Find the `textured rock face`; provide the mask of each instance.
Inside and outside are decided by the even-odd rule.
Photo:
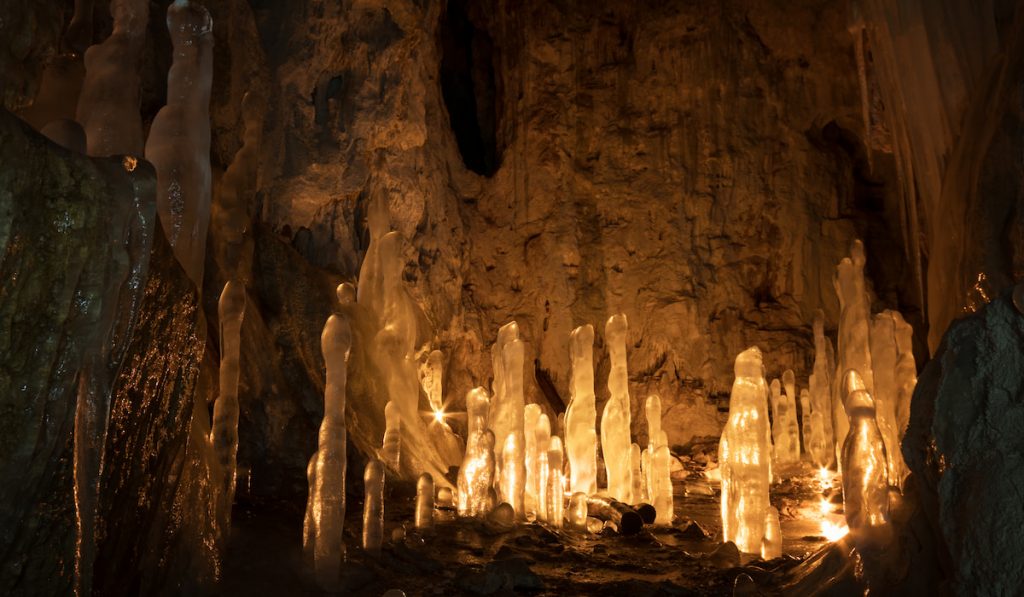
[[[918,482],[922,505],[945,541],[950,557],[946,562],[958,594],[1011,594],[1024,585],[1024,543],[1018,530],[1024,522],[1024,505],[1019,496],[1024,479],[1024,368],[1024,315],[1015,309],[1007,296],[996,300],[977,313],[951,325],[935,358],[925,367],[915,393],[908,435],[904,442],[904,455]]]

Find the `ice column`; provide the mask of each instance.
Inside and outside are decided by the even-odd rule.
[[[770,506],[765,510],[765,533],[761,543],[760,553],[763,560],[770,560],[781,557],[782,553],[782,536],[779,511],[775,508]]]
[[[443,393],[443,353],[439,350],[433,350],[421,368],[421,385],[428,399],[433,416],[429,424],[429,431],[431,439],[441,452],[446,464],[453,466],[461,463],[463,452],[463,448],[459,439],[446,421],[445,405]]]
[[[504,447],[504,438],[511,434],[515,436],[516,445],[522,446],[525,441],[524,428],[524,391],[523,384],[524,356],[525,344],[519,337],[518,326],[514,321],[499,329],[497,341],[492,348],[492,365],[494,369],[494,395],[491,402],[490,428],[502,442],[496,455],[504,461],[501,453]],[[518,482],[508,486],[517,490],[516,495],[501,495],[501,499],[511,505],[517,514],[522,514],[524,510],[522,487]],[[520,452],[515,460],[510,462],[517,478],[522,479],[525,475],[525,465]]]
[[[871,541],[885,536],[887,530],[889,498],[885,448],[882,436],[877,424],[874,403],[869,392],[863,389],[855,389],[848,394],[845,407],[850,414],[848,434],[843,445],[843,486],[845,515],[849,529],[856,539]]]
[[[870,341],[872,365],[874,376],[875,390],[872,396],[874,398],[877,422],[885,443],[887,458],[887,468],[889,483],[902,488],[902,482],[908,471],[902,457],[896,412],[898,397],[896,378],[896,367],[898,355],[893,311],[887,310],[873,316],[870,334]]]
[[[540,406],[536,404],[527,404],[524,410],[524,423],[525,433],[524,452],[526,468],[525,473],[524,500],[524,511],[527,518],[535,517],[539,507],[540,485],[540,480],[539,476],[540,470],[539,453],[537,441],[537,430],[541,414]]]
[[[389,401],[386,405],[384,409],[386,428],[383,439],[380,457],[388,469],[396,473],[400,471],[401,437],[401,418],[397,407],[393,401]]]
[[[557,435],[550,438],[549,448],[547,454],[548,473],[547,496],[547,519],[554,527],[559,528],[563,527],[564,509],[564,501],[563,446],[561,440]]]
[[[789,397],[781,393],[781,385],[778,379],[773,379],[771,383],[771,391],[775,405],[775,416],[772,426],[772,431],[774,442],[774,452],[776,463],[791,463],[799,460],[799,449],[798,438],[793,434],[796,430],[795,419]]]
[[[363,528],[362,539],[363,549],[370,554],[379,555],[383,540],[383,524],[384,512],[383,495],[385,471],[382,463],[376,459],[371,459],[366,465],[364,472],[364,484],[365,488],[363,518]]]
[[[140,71],[149,12],[149,0],[111,0],[110,11],[113,21],[113,31],[105,41],[87,48],[84,56],[85,73],[76,113],[76,120],[81,124],[86,136],[88,154],[92,156],[129,155],[141,158],[144,148],[143,126],[140,111]],[[204,127],[203,122],[197,122],[195,126]],[[208,86],[211,79],[207,77],[205,81]],[[212,44],[212,35],[207,40]]]
[[[310,483],[308,513],[309,530],[306,534],[306,552],[312,552],[317,578],[322,584],[336,581],[344,555],[343,528],[346,507],[345,494],[345,479],[347,460],[346,444],[347,436],[345,421],[347,366],[352,340],[351,328],[345,319],[332,314],[325,324],[321,338],[321,348],[326,366],[326,381],[323,419],[320,427],[318,449],[312,456],[307,474]]]
[[[860,375],[869,394],[874,391],[869,340],[870,310],[864,283],[863,269],[866,261],[863,245],[860,240],[855,240],[851,248],[851,257],[842,259],[837,268],[834,285],[840,304],[836,378],[849,369],[855,369]],[[846,437],[849,424],[845,413],[838,406],[844,402],[846,395],[836,394],[834,387],[833,402],[838,404],[833,410],[833,419],[838,454],[840,439]]]
[[[597,489],[596,477],[597,473],[596,455],[597,451],[596,412],[594,381],[593,348],[594,333],[593,326],[588,324],[576,328],[570,336],[571,378],[570,386],[571,396],[565,415],[565,433],[570,471],[570,486],[572,492],[596,493]]]
[[[223,475],[220,493],[221,501],[221,511],[228,519],[235,490],[236,461],[238,445],[238,419],[239,415],[238,386],[240,371],[240,334],[246,306],[245,288],[240,284],[229,280],[225,285],[218,303],[218,315],[220,328],[221,360],[219,371],[219,395],[214,405],[211,433],[211,441]]]
[[[609,494],[615,499],[625,503],[632,503],[632,465],[630,459],[630,398],[629,394],[626,347],[627,320],[625,314],[617,314],[609,318],[606,325],[606,342],[609,352],[611,364],[608,382],[610,396],[604,408],[601,423],[601,444],[607,472]]]
[[[434,497],[434,485],[432,476],[428,473],[422,473],[417,482],[417,491],[415,515],[414,522],[417,529],[430,529],[433,525]]]
[[[722,478],[721,510],[724,541],[733,541],[740,550],[747,553],[759,553],[765,530],[765,511],[769,507],[770,447],[768,443],[767,386],[764,380],[761,351],[756,347],[752,347],[739,354],[735,363],[735,378],[731,395],[729,416],[719,444],[719,460]]]
[[[173,47],[173,58],[167,85],[167,105],[159,111],[153,122],[145,149],[145,157],[157,168],[157,205],[159,218],[176,257],[197,287],[202,288],[204,259],[210,215],[211,187],[209,107],[212,79],[213,24],[208,12],[202,6],[183,0],[177,0],[168,7],[167,21]]]
[[[475,432],[482,431],[487,428],[490,403],[490,399],[485,389],[480,386],[469,391],[466,396],[467,414],[467,424],[468,430],[467,434],[471,436]]]
[[[813,366],[813,371],[809,378],[809,387],[812,411],[821,414],[822,428],[822,440],[828,448],[828,454],[819,455],[818,465],[829,467],[834,460],[835,451],[831,447],[836,444],[833,436],[832,391],[831,386],[834,373],[828,362],[826,343],[830,345],[831,341],[824,336],[824,313],[819,308],[816,312],[813,327],[815,351],[815,358]]]

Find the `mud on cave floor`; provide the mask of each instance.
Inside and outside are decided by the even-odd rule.
[[[596,534],[523,522],[504,532],[484,522],[467,519],[439,522],[430,531],[420,532],[413,527],[414,493],[408,487],[396,488],[385,502],[385,544],[379,557],[373,558],[361,550],[362,502],[350,500],[345,529],[347,556],[340,583],[328,591],[318,586],[302,555],[302,525],[305,503],[240,498],[235,506],[231,542],[216,595],[382,595],[390,589],[400,589],[407,595],[483,595],[520,593],[536,595],[731,595],[738,575],[747,574],[755,580],[759,592],[771,593],[806,558],[828,542],[821,534],[822,504],[839,491],[834,479],[823,481],[811,465],[804,463],[779,471],[784,480],[772,485],[771,503],[781,512],[784,556],[765,563],[757,556],[743,555],[738,563],[720,551],[720,485],[696,471],[674,473],[675,521],[673,527],[646,526],[638,535],[624,536],[610,530]],[[841,503],[830,506],[832,520],[842,520]]]

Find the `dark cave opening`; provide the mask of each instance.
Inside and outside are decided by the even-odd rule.
[[[498,115],[496,74],[493,66],[494,46],[489,34],[475,26],[469,17],[467,0],[452,0],[447,6],[440,26],[440,47],[441,51],[440,76],[442,96],[464,165],[473,172],[489,177],[495,173],[500,165],[502,150],[498,142]]]

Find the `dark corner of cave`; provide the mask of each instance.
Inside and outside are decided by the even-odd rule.
[[[715,0],[704,2],[520,0],[4,0],[0,19],[0,595],[150,596],[319,595],[1017,595],[1024,586],[1024,98],[1024,2],[1016,0]]]

